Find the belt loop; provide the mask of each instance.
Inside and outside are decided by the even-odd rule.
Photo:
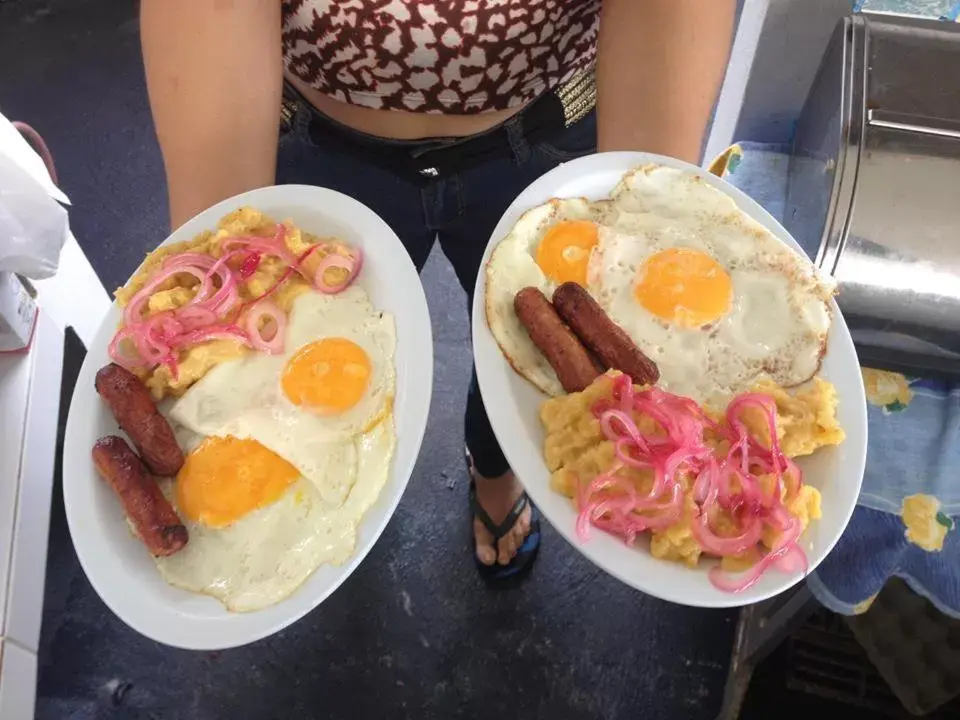
[[[511,118],[504,123],[503,128],[506,131],[509,145],[515,161],[517,165],[524,165],[530,160],[532,152],[530,145],[525,135],[523,125],[523,112]]]

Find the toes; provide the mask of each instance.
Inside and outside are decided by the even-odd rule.
[[[489,566],[494,564],[498,559],[498,554],[493,544],[493,537],[481,522],[475,520],[474,525],[474,532],[476,540],[476,553],[477,557],[482,564]]]
[[[514,547],[518,550],[522,546],[530,532],[531,526],[531,512],[528,506],[521,514],[516,522],[509,535],[512,540]],[[515,556],[516,550],[513,554]]]
[[[513,530],[511,534],[513,539],[514,544],[518,550],[522,546],[526,539],[528,532],[521,528],[518,524]]]
[[[527,537],[531,529],[532,511],[528,504],[518,519],[513,531],[518,535],[520,543]]]
[[[478,546],[477,551],[477,557],[482,564],[486,566],[492,566],[498,559],[497,553],[492,546]]]
[[[515,536],[512,532],[499,540],[499,551],[497,559],[500,565],[508,565],[517,554],[518,544]]]

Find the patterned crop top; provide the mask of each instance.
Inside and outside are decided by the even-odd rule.
[[[517,107],[560,84],[594,64],[601,0],[320,0],[283,0],[283,51],[285,68],[297,78],[334,99],[368,108],[428,113],[471,114]]]

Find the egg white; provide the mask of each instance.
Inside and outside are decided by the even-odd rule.
[[[709,185],[701,179],[687,171],[655,164],[649,164],[627,172],[610,194],[610,209],[615,213],[647,213],[666,219],[678,218],[684,220],[694,217],[733,217],[742,214],[733,199]]]
[[[177,423],[200,435],[232,435],[256,440],[294,464],[306,476],[314,480],[314,458],[325,453],[326,444],[349,439],[373,425],[388,412],[395,392],[395,374],[393,358],[397,341],[393,315],[376,311],[361,288],[354,286],[336,296],[310,292],[299,296],[295,301],[288,319],[283,353],[275,355],[253,352],[241,358],[221,363],[190,388],[169,410],[170,417]],[[302,347],[326,337],[341,337],[351,340],[364,350],[371,361],[372,373],[367,392],[357,405],[339,414],[321,415],[291,403],[282,391],[280,380],[287,361]]]
[[[588,272],[588,289],[607,313],[659,366],[661,387],[712,404],[723,404],[734,394],[751,389],[760,379],[769,378],[784,386],[798,385],[813,376],[819,368],[831,319],[828,300],[833,288],[820,280],[809,262],[785,246],[760,225],[739,211],[725,195],[685,175],[685,185],[671,168],[659,168],[670,175],[664,180],[659,171],[632,175],[633,188],[619,191],[605,219],[611,227],[601,227]],[[704,252],[720,264],[732,280],[732,307],[721,318],[705,327],[685,328],[662,320],[638,303],[633,291],[645,259],[667,248],[687,248]],[[684,202],[695,202],[695,212],[683,212]]]
[[[536,261],[537,249],[546,232],[554,225],[565,220],[597,220],[600,213],[598,205],[582,198],[552,199],[551,201],[528,211],[518,220],[508,235],[499,242],[493,251],[485,269],[486,279],[485,307],[488,325],[502,351],[515,370],[545,393],[554,396],[562,393],[562,387],[556,374],[541,352],[537,349],[519,320],[514,309],[514,298],[519,291],[527,287],[537,287],[550,300],[558,284],[544,273]]]
[[[354,553],[359,524],[364,514],[376,500],[386,483],[396,440],[392,418],[388,419],[348,443],[355,461],[354,481],[342,499],[329,498],[312,482],[303,477],[295,481],[276,502],[251,512],[225,528],[211,528],[182,516],[189,533],[189,543],[175,555],[154,559],[162,576],[171,585],[218,598],[230,611],[241,612],[258,610],[288,597],[322,564],[342,564]],[[163,480],[162,485],[165,494],[176,508],[174,480]]]
[[[253,611],[278,602],[295,591],[322,564],[343,564],[354,552],[359,522],[385,486],[396,442],[391,401],[395,392],[394,357],[396,338],[393,316],[374,310],[364,290],[355,286],[337,295],[307,293],[295,299],[285,332],[284,353],[272,356],[257,352],[220,364],[189,389],[184,396],[163,408],[175,431],[179,445],[189,453],[206,438],[229,436],[255,440],[293,465],[301,474],[274,503],[251,511],[227,527],[211,528],[181,515],[189,534],[189,543],[175,555],[155,560],[162,577],[172,585],[218,598],[230,611]],[[371,361],[372,375],[366,394],[356,406],[338,415],[319,416],[288,401],[279,384],[285,364],[300,348],[326,337],[344,337],[362,347]],[[175,478],[160,481],[166,495],[176,509]]]

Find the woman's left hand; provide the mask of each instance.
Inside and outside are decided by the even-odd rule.
[[[598,147],[599,151],[622,150],[640,150],[670,156],[699,164],[706,129],[726,68],[731,45],[736,8],[736,0],[604,0],[600,28],[597,68],[598,102]]]

